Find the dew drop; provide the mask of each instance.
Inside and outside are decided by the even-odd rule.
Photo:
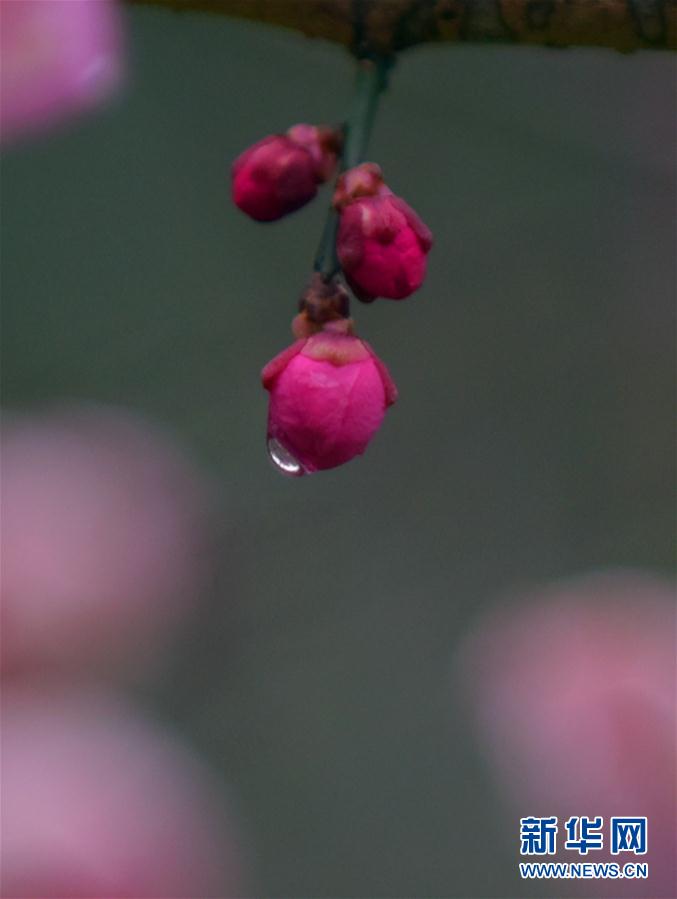
[[[267,447],[269,457],[272,463],[281,474],[292,477],[299,477],[306,474],[306,470],[296,458],[274,437],[268,438]]]

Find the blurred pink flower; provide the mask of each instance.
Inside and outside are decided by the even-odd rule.
[[[85,406],[54,410],[41,415],[5,419],[2,435],[2,512],[0,592],[2,603],[2,667],[5,672],[51,668],[105,667],[109,662],[143,661],[166,640],[178,618],[200,588],[205,563],[206,487],[188,462],[165,435],[124,411]]]
[[[517,819],[523,816],[559,816],[561,829],[568,816],[619,816],[648,816],[648,853],[639,860],[649,862],[649,880],[588,882],[581,888],[589,895],[676,896],[675,876],[676,700],[676,611],[674,591],[669,583],[633,572],[599,573],[555,586],[492,612],[464,643],[456,670],[459,689],[469,704],[483,750]],[[594,861],[609,860],[607,847],[594,853]],[[513,834],[518,847],[518,831]]]
[[[4,690],[2,714],[2,896],[14,899],[64,899],[68,897],[120,899],[201,899],[242,895],[241,859],[231,825],[225,817],[217,786],[194,758],[170,735],[153,726],[108,694],[80,691],[63,693],[12,688]]]
[[[110,94],[120,81],[123,67],[120,13],[115,0],[0,0],[0,135],[3,141],[50,125],[95,105]]]

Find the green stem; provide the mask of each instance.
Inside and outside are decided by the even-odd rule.
[[[344,142],[340,172],[354,167],[364,160],[378,104],[379,97],[386,85],[390,60],[383,58],[375,61],[369,60],[359,60],[358,65],[356,87],[351,110],[345,126]],[[322,274],[327,282],[340,271],[340,265],[336,253],[336,239],[338,227],[338,216],[332,205],[328,212],[314,264],[314,270]]]
[[[352,106],[346,125],[346,133],[344,146],[342,171],[352,168],[364,160],[378,105],[380,94],[385,88],[390,61],[385,59],[375,61],[363,60],[358,63],[356,86]]]
[[[314,270],[322,275],[325,282],[329,282],[340,270],[340,265],[336,252],[336,243],[338,228],[338,216],[334,208],[330,207],[327,214],[320,241],[314,260]]]

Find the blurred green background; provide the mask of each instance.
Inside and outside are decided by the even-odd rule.
[[[514,871],[517,828],[507,833],[496,796],[450,689],[454,646],[483,609],[507,590],[600,567],[627,565],[665,571],[673,565],[675,198],[675,66],[668,55],[480,47],[419,48],[401,57],[377,122],[371,156],[436,233],[428,281],[411,301],[355,307],[358,328],[392,369],[401,397],[365,457],[341,469],[297,481],[281,478],[267,462],[264,445],[266,405],[258,370],[291,339],[289,323],[310,267],[329,196],[275,226],[256,226],[229,203],[229,163],[248,143],[298,121],[341,121],[350,100],[353,66],[344,50],[279,30],[221,18],[137,8],[129,13],[132,73],[126,93],[102,112],[46,139],[23,144],[5,155],[2,166],[3,404],[13,410],[64,397],[122,404],[168,424],[220,486],[219,567],[201,617],[190,623],[173,666],[143,698],[174,723],[231,784],[252,858],[255,893],[268,896],[477,897],[525,895]]]

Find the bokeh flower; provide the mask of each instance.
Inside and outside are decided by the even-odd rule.
[[[2,437],[2,530],[1,534],[2,668],[5,673],[19,673],[25,669],[127,669],[127,663],[150,662],[199,593],[206,562],[206,485],[194,466],[162,431],[130,413],[111,408],[73,405],[39,413],[4,417]]]
[[[24,134],[42,129],[96,105],[111,94],[120,83],[124,68],[121,14],[117,0],[0,0],[0,136],[3,142]]]
[[[2,718],[2,895],[12,899],[63,899],[68,896],[83,899],[199,899],[243,895],[242,854],[219,784],[171,734],[145,720],[122,701],[103,692],[84,689],[55,690],[44,685],[39,691],[26,686],[3,689]]]
[[[648,853],[640,859],[649,865],[649,880],[596,881],[594,895],[673,897],[676,893],[674,854],[677,821],[675,812],[676,780],[676,609],[674,589],[668,582],[637,573],[618,571],[599,573],[553,586],[504,604],[478,624],[461,649],[456,670],[457,686],[470,710],[481,746],[513,813],[512,822],[525,815],[559,816],[561,827],[570,816],[602,816],[607,823],[612,815],[648,817]],[[595,852],[595,861],[609,860],[608,830],[604,850]],[[586,896],[591,896],[591,882],[583,882]]]

